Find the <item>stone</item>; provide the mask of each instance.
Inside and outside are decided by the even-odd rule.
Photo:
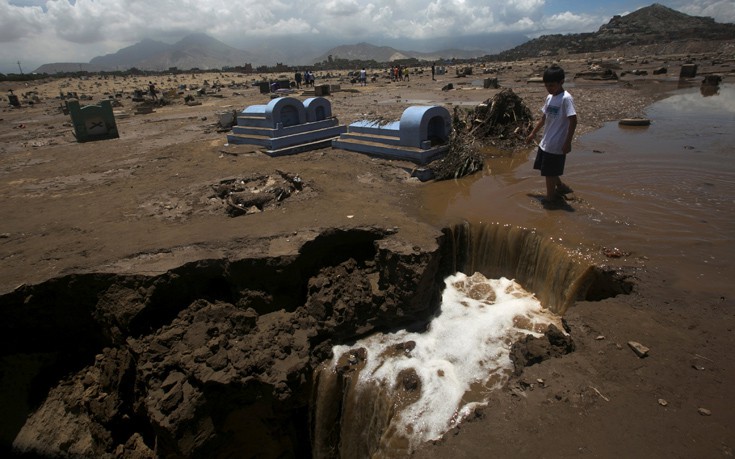
[[[497,78],[487,78],[483,80],[483,88],[486,89],[495,89],[499,88],[499,83]]]
[[[692,78],[696,77],[698,66],[695,64],[684,64],[681,68],[679,78]]]
[[[314,88],[314,93],[316,97],[321,97],[330,95],[330,85],[326,84],[322,84],[324,85],[316,85]]]
[[[712,412],[708,409],[700,407],[698,410],[698,413],[703,416],[711,416]]]
[[[647,357],[650,349],[637,342],[633,341],[629,341],[627,344],[636,354],[639,358],[643,358]]]

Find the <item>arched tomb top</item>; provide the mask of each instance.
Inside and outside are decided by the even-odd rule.
[[[437,106],[411,106],[404,111],[400,119],[400,145],[421,148],[427,148],[430,139],[438,140],[442,142],[448,141],[451,130],[451,116],[449,112],[445,107]]]
[[[281,97],[272,100],[266,105],[265,115],[266,119],[271,123],[273,128],[286,127],[306,123],[306,110],[303,103],[298,99],[290,97]]]
[[[307,122],[312,122],[321,121],[332,117],[331,101],[323,97],[313,97],[305,100],[303,104],[306,110],[306,114]]]

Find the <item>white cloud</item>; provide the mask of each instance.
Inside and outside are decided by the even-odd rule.
[[[593,31],[597,30],[603,24],[609,21],[610,17],[601,18],[603,17],[584,14],[576,14],[569,12],[565,12],[544,18],[540,23],[539,31],[533,35],[568,33],[579,33]]]
[[[614,2],[603,8],[599,3],[579,0],[579,5],[571,11],[547,15],[550,5],[544,0],[423,0],[326,0],[320,3],[285,0],[241,0],[226,2],[217,0],[0,0],[0,72],[16,71],[18,59],[41,63],[67,61],[87,62],[93,57],[114,52],[146,38],[172,43],[190,32],[205,33],[226,43],[266,44],[269,39],[291,35],[333,40],[334,46],[362,41],[384,43],[392,41],[393,46],[400,47],[401,40],[440,39],[497,32],[518,32],[533,36],[550,33],[592,32],[616,14]],[[658,0],[689,14],[714,17],[720,22],[735,22],[734,0]]]
[[[6,2],[0,2],[0,43],[11,43],[19,39],[33,36],[35,32],[41,25],[43,21],[43,13],[40,7],[36,8],[25,7],[23,8],[12,6]]]
[[[720,23],[735,23],[735,1],[731,0],[694,0],[683,4],[679,9],[680,11],[693,16],[704,16],[713,18]]]
[[[351,16],[359,12],[361,8],[357,1],[353,0],[330,0],[319,5],[320,7],[325,14],[335,17],[346,17]]]

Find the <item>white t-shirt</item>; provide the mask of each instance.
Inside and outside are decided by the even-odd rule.
[[[544,133],[540,143],[539,147],[546,152],[554,154],[563,154],[563,145],[567,135],[569,127],[569,117],[576,115],[576,112],[572,96],[567,91],[563,91],[556,95],[549,94],[546,98],[542,111],[546,116],[544,127]]]

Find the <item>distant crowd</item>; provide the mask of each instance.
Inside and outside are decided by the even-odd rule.
[[[313,74],[310,70],[306,70],[303,74],[299,71],[296,71],[294,77],[297,89],[301,89],[302,81],[305,87],[314,86],[315,78]]]

